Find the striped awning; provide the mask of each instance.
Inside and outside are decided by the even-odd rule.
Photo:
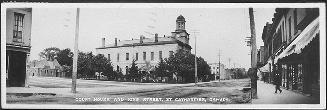
[[[301,53],[303,48],[309,44],[316,36],[320,32],[319,27],[319,17],[318,17],[305,28],[301,33],[286,49],[278,56],[274,59],[274,61],[276,64],[278,60],[288,56],[294,53],[299,54]]]

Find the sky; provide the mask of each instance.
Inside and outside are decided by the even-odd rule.
[[[209,63],[214,63],[218,62],[219,49],[221,53],[221,62],[229,67],[233,67],[235,62],[235,67],[241,67],[250,68],[250,48],[246,46],[245,37],[250,36],[250,32],[248,8],[166,8],[160,5],[154,5],[149,8],[125,8],[122,6],[118,8],[81,8],[80,11],[79,46],[79,50],[85,52],[95,52],[95,48],[100,47],[101,43],[101,38],[106,38],[106,44],[114,42],[114,38],[118,38],[120,40],[129,40],[133,38],[139,38],[140,34],[150,38],[155,36],[146,33],[146,32],[157,33],[161,36],[166,35],[170,35],[175,30],[176,18],[180,15],[184,16],[186,20],[186,29],[189,34],[190,32],[190,44],[193,48],[191,53],[194,53],[195,35],[197,40],[197,56],[201,56]],[[33,8],[32,31],[30,60],[35,60],[39,59],[38,54],[44,49],[50,47],[57,47],[61,49],[69,48],[73,51],[73,48],[75,33],[76,8],[48,8],[42,7],[40,8]],[[254,8],[254,15],[256,28],[257,46],[258,47],[263,44],[261,37],[262,30],[266,22],[271,22],[274,12],[274,8]],[[195,30],[197,33],[193,34]]]

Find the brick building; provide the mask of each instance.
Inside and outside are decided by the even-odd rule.
[[[5,13],[6,19],[6,80],[7,86],[17,86],[21,87],[26,86],[25,83],[27,79],[26,78],[26,63],[28,60],[28,56],[30,51],[31,45],[31,37],[32,15],[32,9],[30,8],[7,8]]]
[[[266,75],[268,82],[273,83],[274,76],[279,75],[282,81],[282,86],[290,90],[297,91],[319,97],[320,88],[320,62],[319,58],[320,54],[319,49],[319,38],[320,34],[319,27],[319,8],[277,8],[273,20],[272,18],[273,23],[271,24],[267,23],[263,30],[262,37],[264,44],[265,52],[264,59],[266,65],[259,69],[267,70],[268,74]]]

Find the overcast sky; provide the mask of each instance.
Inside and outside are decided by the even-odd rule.
[[[196,33],[197,41],[197,55],[203,57],[207,62],[211,63],[218,62],[218,50],[221,49],[221,62],[229,66],[228,59],[231,58],[231,65],[232,67],[234,62],[236,67],[250,67],[250,48],[246,46],[245,37],[250,35],[248,8],[166,8],[160,5],[154,5],[149,8],[125,8],[122,6],[119,8],[81,8],[80,13],[80,26],[79,49],[84,52],[95,51],[95,49],[101,45],[101,38],[106,37],[106,43],[113,43],[115,37],[121,40],[128,40],[134,38],[139,38],[140,35],[144,35],[147,37],[154,37],[145,33],[145,31],[159,34],[159,36],[167,35],[171,35],[171,32],[175,30],[175,23],[176,19],[179,15],[183,15],[186,20],[186,29],[190,34],[190,44],[193,48],[191,53],[194,53],[194,35],[192,30],[196,30],[200,33]],[[75,30],[76,8],[33,8],[32,34],[31,43],[32,47],[31,49],[30,60],[39,59],[38,53],[48,47],[57,47],[61,49],[68,48],[73,49]],[[257,40],[257,47],[263,44],[261,38],[262,29],[266,22],[271,22],[275,8],[254,8],[254,10]],[[152,26],[156,28],[148,28]]]

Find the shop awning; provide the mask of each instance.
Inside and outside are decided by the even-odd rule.
[[[274,59],[274,61],[276,64],[278,60],[288,56],[294,53],[299,54],[301,53],[303,48],[309,44],[313,39],[320,31],[319,30],[319,17],[318,17],[305,28],[301,33],[286,49],[278,56]]]
[[[270,72],[269,69],[270,71],[269,63],[266,63],[266,65],[260,68],[259,69],[260,72]]]

